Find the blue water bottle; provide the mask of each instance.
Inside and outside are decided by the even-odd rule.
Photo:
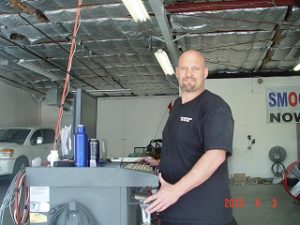
[[[88,165],[88,139],[85,127],[84,125],[79,124],[77,127],[75,135],[75,163],[76,167],[87,167]]]

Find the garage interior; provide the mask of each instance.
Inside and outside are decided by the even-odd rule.
[[[272,148],[278,146],[285,150],[286,156],[281,163],[286,167],[300,159],[300,128],[299,124],[300,102],[300,69],[296,68],[300,61],[300,1],[294,0],[144,0],[144,5],[149,15],[149,19],[136,22],[121,0],[1,0],[0,5],[0,127],[30,127],[34,126],[56,128],[61,100],[68,76],[67,90],[62,121],[62,126],[73,123],[75,107],[74,100],[79,88],[97,100],[96,119],[93,121],[95,132],[90,138],[105,140],[108,158],[125,157],[133,153],[135,147],[146,147],[151,140],[159,139],[169,114],[168,105],[173,103],[179,94],[177,80],[175,74],[164,71],[156,58],[155,53],[162,51],[166,52],[174,70],[181,52],[191,49],[199,50],[205,56],[209,73],[206,83],[206,88],[224,98],[232,110],[235,122],[233,146],[233,154],[229,159],[229,171],[233,200],[244,200],[244,208],[234,202],[233,209],[238,224],[247,225],[259,224],[292,225],[299,224],[299,201],[288,194],[282,184],[273,184],[278,180],[271,168],[274,163],[271,159],[269,153]],[[295,118],[283,116],[272,122],[268,121],[268,90],[298,90]],[[6,179],[1,179],[0,204],[10,183]],[[7,209],[2,223],[6,225],[14,224]]]

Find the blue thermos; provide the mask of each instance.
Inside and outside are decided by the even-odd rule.
[[[76,167],[87,167],[88,165],[88,139],[85,127],[84,125],[79,124],[77,127],[75,135],[75,163]]]

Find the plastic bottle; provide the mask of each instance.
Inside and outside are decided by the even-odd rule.
[[[85,126],[81,124],[80,123],[77,127],[75,135],[75,163],[76,167],[87,167],[88,165],[88,139],[86,131]]]
[[[57,150],[51,150],[50,154],[48,155],[47,159],[50,163],[51,168],[52,167],[55,161],[59,161],[59,155]]]

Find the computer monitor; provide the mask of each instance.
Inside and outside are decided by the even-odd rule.
[[[76,127],[80,124],[82,124],[85,126],[87,133],[89,139],[94,138],[96,138],[97,115],[97,98],[89,94],[89,93],[82,89],[77,89],[75,97],[74,105],[73,118],[73,133],[74,135],[76,131]]]

